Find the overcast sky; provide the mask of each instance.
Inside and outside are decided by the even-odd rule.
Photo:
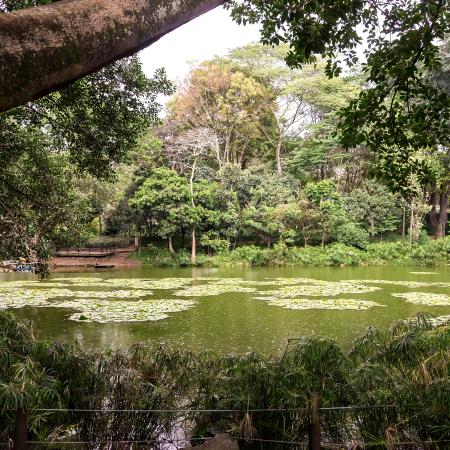
[[[252,42],[259,41],[259,34],[258,27],[250,25],[245,26],[239,26],[232,21],[227,11],[220,6],[168,34],[141,52],[140,55],[145,73],[151,77],[156,68],[165,67],[169,77],[174,81],[181,81],[189,71],[189,62],[200,62],[211,58],[217,55],[225,55],[229,50]]]

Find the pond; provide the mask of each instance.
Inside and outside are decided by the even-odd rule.
[[[31,319],[35,322],[39,337],[59,341],[78,340],[85,346],[91,348],[119,348],[138,342],[167,344],[175,348],[199,351],[212,350],[221,353],[256,351],[265,353],[283,351],[289,338],[316,335],[333,337],[348,348],[352,340],[371,326],[386,328],[396,319],[403,319],[422,311],[437,316],[450,315],[450,268],[426,269],[398,267],[360,267],[324,268],[249,268],[217,269],[213,268],[139,269],[81,273],[55,273],[49,281],[39,282],[33,275],[19,274],[2,274],[0,281],[0,308],[14,311],[20,318]]]

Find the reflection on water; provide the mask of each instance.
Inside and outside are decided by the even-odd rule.
[[[169,345],[176,348],[199,351],[210,350],[222,353],[255,351],[262,352],[281,351],[289,338],[314,335],[323,335],[336,338],[342,344],[348,347],[353,339],[370,326],[386,328],[395,320],[406,318],[421,311],[436,315],[449,315],[450,309],[445,303],[432,306],[428,304],[409,302],[408,295],[397,296],[391,295],[410,292],[430,293],[429,299],[444,299],[449,295],[450,269],[440,268],[428,273],[406,268],[381,267],[369,268],[352,268],[246,268],[226,269],[196,268],[174,269],[135,269],[110,272],[81,274],[65,273],[54,274],[52,278],[59,286],[71,283],[64,280],[79,278],[74,290],[79,291],[80,278],[87,278],[85,290],[98,291],[105,289],[99,286],[109,284],[111,289],[153,289],[151,299],[160,299],[177,298],[196,302],[193,307],[172,313],[165,320],[121,323],[73,322],[67,318],[77,312],[70,308],[50,307],[27,307],[13,310],[20,317],[34,320],[40,337],[52,340],[77,340],[86,347],[115,349],[139,342]],[[353,306],[361,304],[363,308],[349,309],[303,309],[304,303],[299,295],[298,281],[286,280],[290,278],[310,279],[308,286],[315,283],[316,287],[305,290],[312,305],[321,299],[313,296],[317,292],[327,298],[329,307],[345,304],[344,300],[353,299],[349,304]],[[32,280],[34,276],[23,274],[3,274],[1,280]],[[345,282],[337,284],[321,284],[320,280],[328,282]],[[186,278],[202,279],[191,284]],[[360,289],[353,288],[356,283],[361,283]],[[121,279],[132,279],[122,285]],[[275,296],[282,293],[281,300]],[[300,309],[289,309],[294,305]],[[364,286],[378,287],[373,289]]]

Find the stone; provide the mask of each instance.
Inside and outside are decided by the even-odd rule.
[[[225,433],[215,435],[213,438],[208,439],[202,444],[198,446],[192,447],[187,447],[181,450],[191,450],[194,448],[197,450],[239,450],[239,446],[237,441],[231,439],[229,435]]]

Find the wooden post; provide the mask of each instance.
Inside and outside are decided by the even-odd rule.
[[[320,439],[321,441],[320,432],[320,428],[319,405],[319,397],[318,393],[312,393],[311,398],[309,404],[309,428],[308,432],[309,442],[309,450],[320,450]]]
[[[18,408],[16,414],[15,431],[15,435],[14,450],[25,450],[27,446],[27,414],[25,408]]]

